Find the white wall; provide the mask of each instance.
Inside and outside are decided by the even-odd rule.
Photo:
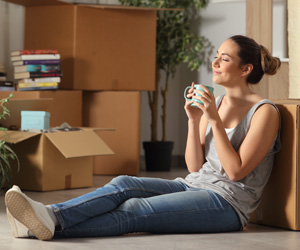
[[[0,2],[0,68],[2,65],[7,72],[9,79],[12,79],[12,66],[10,60],[10,51],[19,49],[23,48],[24,40],[24,9],[22,6],[11,4],[1,1]]]
[[[201,12],[202,21],[199,33],[204,36],[211,40],[215,47],[215,51],[217,51],[222,42],[228,38],[233,35],[246,35],[246,6],[245,1],[228,1],[224,3],[220,3],[211,1],[208,7],[205,11]],[[207,84],[212,84],[215,89],[215,96],[225,93],[221,86],[217,86],[211,82],[212,77],[212,73],[207,71],[203,66],[200,70],[199,78],[199,82]]]
[[[272,49],[273,55],[278,57],[282,59],[288,57],[287,52],[288,54],[287,47],[287,8],[286,10],[287,4],[287,0],[273,0],[273,32]]]

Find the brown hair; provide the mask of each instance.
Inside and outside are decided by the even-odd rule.
[[[269,75],[274,75],[280,67],[281,63],[280,59],[272,56],[268,49],[263,46],[258,44],[251,38],[244,36],[240,35],[236,35],[228,38],[233,41],[238,45],[239,49],[238,55],[241,61],[240,63],[241,65],[252,64],[253,68],[246,81],[250,84],[257,84],[262,78],[265,73]]]

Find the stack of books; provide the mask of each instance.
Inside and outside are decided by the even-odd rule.
[[[38,90],[55,90],[59,88],[59,84],[61,80],[62,75],[60,63],[60,55],[57,50],[47,49],[42,49],[40,50],[20,50],[11,52],[11,60],[14,67],[14,77],[17,82],[17,88],[19,91]]]
[[[1,64],[0,67],[0,91],[13,91],[15,90],[15,86],[13,82],[14,81],[8,81],[7,78],[7,73],[5,71],[3,66]]]

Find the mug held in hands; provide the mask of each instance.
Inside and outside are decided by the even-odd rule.
[[[189,86],[185,89],[184,94],[184,98],[189,101],[195,101],[203,105],[203,102],[197,99],[192,98],[190,99],[186,97],[187,93],[187,91],[191,88],[193,87],[191,86]],[[195,84],[194,87],[195,89],[199,90],[204,91],[200,86],[199,84]],[[209,88],[209,90],[213,95],[214,88],[210,86],[205,86],[208,90]],[[196,107],[198,107],[193,103],[192,102],[191,106]],[[196,96],[201,96],[200,94],[196,93],[195,92]]]

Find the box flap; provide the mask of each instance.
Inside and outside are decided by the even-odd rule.
[[[105,155],[109,155],[114,154],[113,152],[104,142],[94,131],[73,131],[69,132],[46,133],[44,134],[57,148],[66,158],[79,157],[86,156]]]
[[[9,126],[13,125],[20,129],[21,125],[21,112],[22,110],[33,111],[44,111],[48,110],[48,107],[53,100],[52,98],[41,98],[39,99],[16,99],[18,100],[11,99],[6,105],[6,106],[10,112],[10,116],[7,116],[6,119],[1,120],[1,125],[8,128]]]
[[[116,129],[112,128],[102,128],[88,127],[81,127],[82,130],[87,131],[116,131]]]
[[[56,5],[68,5],[70,4],[65,2],[54,0],[3,0],[3,1],[19,5],[22,5],[26,7],[33,6],[39,6]]]
[[[5,141],[9,143],[16,144],[20,142],[24,141],[35,136],[37,136],[41,134],[41,133],[26,132],[14,131],[8,131],[0,133],[0,140]]]

